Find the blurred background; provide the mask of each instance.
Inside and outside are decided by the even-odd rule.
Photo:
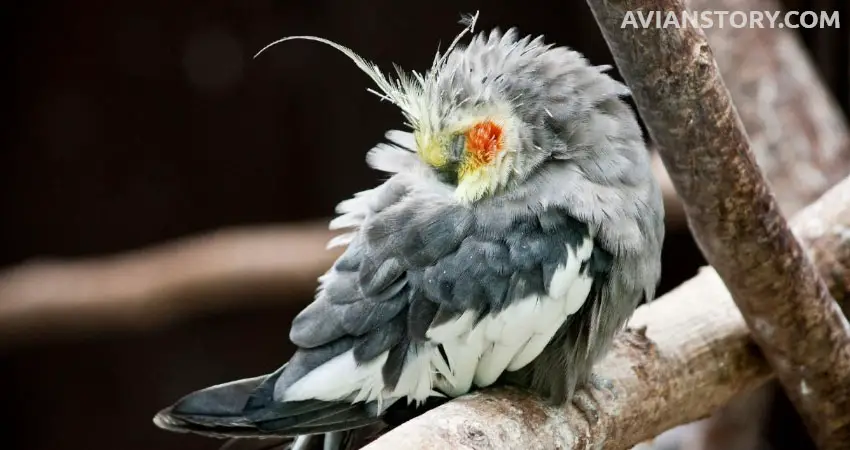
[[[315,257],[328,235],[318,231],[336,203],[381,181],[381,175],[367,168],[363,156],[391,128],[402,126],[399,111],[366,92],[370,81],[339,53],[314,42],[283,43],[252,60],[254,52],[284,35],[312,34],[338,41],[388,69],[395,62],[408,69],[426,69],[440,41],[444,47],[459,30],[459,14],[481,9],[480,29],[512,27],[582,51],[594,64],[614,64],[584,1],[481,2],[437,0],[415,3],[384,0],[145,2],[58,0],[9,3],[2,17],[8,80],[2,85],[9,108],[0,158],[0,265],[0,323],[14,331],[0,331],[0,447],[8,449],[216,449],[221,442],[159,431],[150,421],[155,412],[195,388],[271,371],[289,356],[288,329],[293,314],[310,300],[318,268],[329,263],[333,255]],[[171,299],[193,298],[190,305],[120,303],[121,295],[108,307],[109,296],[154,275],[201,271],[214,257],[237,258],[245,248],[260,249],[268,260],[291,265],[293,284],[266,293],[243,286],[210,287],[208,304],[197,291],[172,293]],[[846,28],[796,30],[821,78],[842,109],[848,111],[849,38]],[[668,229],[661,294],[693,275],[704,262],[681,221]],[[768,449],[810,449],[793,412],[779,400],[763,436]],[[31,268],[46,274],[44,305],[26,303],[7,294],[23,285],[17,275]],[[110,261],[135,269],[131,272],[113,271],[107,282],[81,285],[75,275],[106,267]],[[844,0],[786,0],[788,9],[845,10]],[[230,245],[257,228],[269,236],[208,254],[197,248],[209,240]],[[83,299],[80,309],[50,308],[67,293]],[[168,267],[152,268],[135,260],[170,262]],[[157,296],[142,287],[138,297]],[[186,250],[185,260],[171,257]],[[67,326],[75,321],[94,325]]]

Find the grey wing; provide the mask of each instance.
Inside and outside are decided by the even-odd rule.
[[[275,387],[276,400],[374,400],[380,392],[398,392],[419,400],[433,394],[432,384],[453,396],[467,391],[474,378],[477,385],[488,384],[511,364],[501,354],[493,356],[493,370],[482,372],[462,365],[486,359],[485,351],[495,354],[494,346],[501,332],[513,343],[511,332],[526,326],[531,337],[536,323],[549,316],[520,315],[520,311],[503,312],[525,300],[530,312],[538,300],[548,294],[558,273],[562,273],[571,255],[576,258],[578,249],[591,240],[588,227],[557,208],[534,213],[527,207],[509,211],[476,211],[434,195],[400,195],[396,203],[365,215],[359,229],[351,234],[347,249],[323,279],[315,300],[294,319],[289,338],[300,347]],[[575,275],[586,272],[592,244],[584,255],[572,265]],[[444,374],[443,384],[430,378],[435,370]],[[546,338],[547,343],[560,325],[559,321]],[[346,372],[347,386],[338,379]]]

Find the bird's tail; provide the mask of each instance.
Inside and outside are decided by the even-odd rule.
[[[305,438],[300,436],[326,434],[321,449],[341,449],[348,438],[346,431],[370,426],[381,422],[376,405],[368,403],[331,402],[315,400],[288,402],[275,402],[272,397],[275,383],[286,366],[272,374],[220,384],[194,392],[156,414],[153,421],[159,427],[170,431],[191,433],[220,438],[276,438],[281,449],[303,450],[312,449],[313,438]],[[232,442],[225,446],[235,450]]]

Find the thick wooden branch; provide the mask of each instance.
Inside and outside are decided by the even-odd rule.
[[[594,392],[600,419],[592,426],[574,405],[554,407],[517,390],[504,388],[484,391],[456,399],[399,426],[364,448],[368,450],[431,450],[453,448],[499,449],[503,448],[585,450],[604,448],[611,450],[626,449],[675,426],[705,417],[734,397],[757,388],[772,376],[770,367],[753,341],[744,320],[717,273],[712,268],[704,268],[697,276],[655,301],[638,309],[625,332],[619,336],[613,349],[596,367],[597,374],[613,382],[615,396]],[[794,222],[794,231],[802,240],[819,269],[830,275],[825,278],[833,295],[846,306],[850,306],[846,277],[850,276],[850,237],[850,178],[824,195],[817,203],[800,212]]]
[[[244,306],[244,302],[273,302],[296,301],[300,303],[316,289],[316,277],[329,268],[339,252],[323,250],[332,235],[325,224],[306,223],[299,225],[256,227],[225,230],[123,254],[80,261],[34,261],[0,273],[0,347],[8,346],[76,333],[137,329],[160,325],[199,311],[221,310]]]
[[[697,27],[621,27],[627,10],[664,11],[681,16],[685,8],[682,0],[587,0],[652,137],[683,203],[689,224],[705,256],[723,280],[788,395],[821,448],[846,448],[850,435],[850,326],[802,249],[792,235],[772,193],[756,163],[744,128],[720,75],[704,33]]]
[[[772,187],[782,211],[787,215],[793,214],[812,202],[850,173],[850,135],[844,115],[828,91],[797,32],[788,28],[715,26],[704,30],[721,75],[748,135],[751,149],[762,171]],[[689,0],[689,6],[692,11],[783,11],[782,1],[774,0]]]
[[[751,148],[762,171],[772,186],[780,207],[786,215],[794,213],[815,199],[850,171],[850,144],[846,122],[842,112],[829,93],[796,30],[784,28],[725,26],[704,29],[722,76],[750,139]],[[688,428],[687,433],[673,432],[661,439],[679,439],[683,450],[740,450],[756,448],[771,407],[775,384],[770,383],[757,393],[733,401],[707,421]],[[781,11],[783,4],[777,0],[690,0],[690,8],[695,11]],[[674,214],[671,224],[685,221],[680,199],[673,199],[665,198],[665,209]],[[659,157],[654,163],[662,165]]]
[[[842,111],[828,92],[797,33],[792,29],[774,28],[716,26],[704,30],[722,76],[750,139],[751,148],[762,171],[771,184],[782,211],[786,214],[792,214],[811,202],[850,172],[850,133]],[[690,0],[690,8],[694,11],[782,11],[782,4],[777,0]],[[681,202],[672,190],[665,190],[665,206],[669,223],[678,224],[685,221]],[[665,183],[666,170],[656,157],[657,172]]]

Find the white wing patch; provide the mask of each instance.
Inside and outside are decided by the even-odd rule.
[[[287,388],[281,400],[294,401],[314,399],[329,401],[336,401],[347,398],[354,393],[366,399],[374,400],[380,398],[383,388],[383,381],[381,377],[381,370],[388,356],[386,351],[373,360],[363,364],[357,364],[352,351],[347,351],[316,368]]]
[[[573,314],[581,307],[588,295],[593,279],[580,274],[582,262],[588,260],[593,250],[593,240],[587,237],[579,248],[575,251],[568,247],[567,263],[557,269],[548,288],[549,295],[521,299],[497,314],[487,316],[473,327],[474,312],[467,312],[455,320],[429,330],[426,336],[434,342],[442,344],[449,361],[451,373],[440,372],[446,380],[438,383],[438,388],[450,396],[462,395],[470,390],[472,384],[478,387],[486,387],[493,383],[503,372],[519,370],[535,359],[543,350],[569,315]]]
[[[469,311],[451,321],[432,328],[426,333],[429,343],[411,346],[398,382],[392,391],[383,387],[382,369],[387,358],[386,352],[366,364],[358,364],[350,351],[337,356],[309,373],[288,388],[282,400],[291,401],[313,399],[332,401],[347,399],[354,401],[376,401],[387,404],[406,397],[408,402],[422,402],[428,397],[441,395],[436,389],[452,398],[466,393],[474,386],[485,387],[495,382],[503,372],[519,370],[534,360],[543,350],[566,319],[580,308],[589,294],[593,280],[588,275],[580,273],[582,264],[589,259],[593,249],[593,240],[587,237],[575,252],[568,247],[567,263],[556,270],[548,289],[548,295],[530,297],[517,301],[498,313],[489,315],[474,324],[475,312]],[[442,345],[449,363],[447,365],[437,345]]]

